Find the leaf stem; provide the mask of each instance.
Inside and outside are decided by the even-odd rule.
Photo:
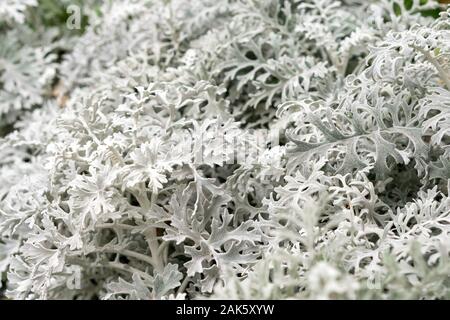
[[[434,57],[426,50],[414,45],[412,45],[412,47],[424,55],[424,56],[436,69],[441,79],[444,83],[446,87],[446,88],[450,90],[450,75],[446,71]]]

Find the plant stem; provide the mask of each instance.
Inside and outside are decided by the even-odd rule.
[[[159,243],[157,237],[157,231],[156,227],[151,227],[153,228],[149,228],[145,235],[147,243],[149,247],[153,261],[154,270],[158,273],[162,273],[164,269],[164,264],[159,253]],[[142,208],[147,211],[151,210],[151,204],[145,193],[134,194],[134,195]]]
[[[186,275],[186,276],[183,281],[178,290],[177,291],[177,295],[183,293],[185,290],[189,282],[190,278],[190,277]]]
[[[412,47],[424,55],[424,56],[436,69],[441,79],[444,83],[446,87],[446,88],[450,90],[450,75],[446,71],[434,57],[426,50],[414,45],[412,45]]]

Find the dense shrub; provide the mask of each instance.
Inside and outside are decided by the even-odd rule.
[[[418,298],[450,298],[450,121],[450,10],[432,0],[340,0],[174,0],[78,1],[73,14],[65,10],[71,1],[8,0],[0,2],[0,113],[4,138],[0,141],[0,268],[5,296],[12,299],[187,299],[198,298],[274,299],[289,298],[325,299]],[[72,31],[65,22],[79,17],[78,29]]]

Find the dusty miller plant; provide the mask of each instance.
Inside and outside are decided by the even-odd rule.
[[[374,299],[450,299],[450,121],[450,10],[432,0],[333,1],[329,0],[169,0],[85,1],[79,3],[84,23],[80,32],[67,32],[63,13],[69,2],[9,0],[0,4],[0,114],[4,132],[0,142],[0,272],[5,296],[11,299],[190,299],[220,298],[249,299]],[[50,14],[47,7],[60,8]]]

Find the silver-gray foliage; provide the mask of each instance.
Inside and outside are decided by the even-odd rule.
[[[164,0],[88,1],[83,8],[90,20],[83,33],[69,34],[56,28],[29,29],[27,7],[40,5],[38,1],[9,0],[0,4],[0,53],[0,117],[15,129],[0,140],[0,270],[6,296],[12,299],[196,299],[208,298],[265,299],[297,299],[450,298],[450,12],[434,1],[366,0]],[[421,13],[440,7],[440,18],[426,17]]]

